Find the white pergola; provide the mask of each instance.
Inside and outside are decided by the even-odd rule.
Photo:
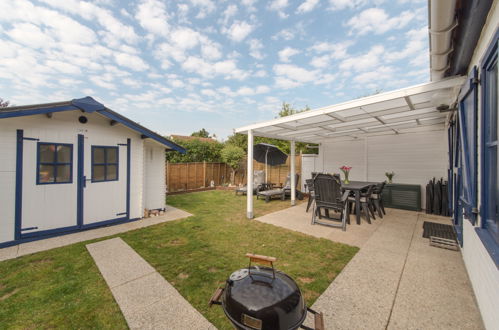
[[[452,77],[436,82],[432,82],[357,99],[272,120],[253,124],[235,129],[235,133],[248,134],[247,197],[247,215],[249,219],[253,218],[253,200],[252,196],[253,186],[253,154],[254,136],[267,137],[290,141],[291,148],[290,157],[291,173],[295,173],[295,142],[302,142],[319,144],[334,141],[354,140],[359,138],[380,135],[393,135],[432,130],[442,130],[449,110],[455,108],[457,96],[459,89],[465,81],[465,77]],[[291,174],[291,205],[295,205],[295,176]]]

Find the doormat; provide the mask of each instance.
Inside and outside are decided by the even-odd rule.
[[[423,224],[423,238],[430,238],[430,245],[442,248],[450,249],[454,250],[458,250],[458,245],[454,229],[452,225],[449,225],[431,222],[425,221]]]

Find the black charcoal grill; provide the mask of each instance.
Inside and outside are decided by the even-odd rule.
[[[251,254],[247,254],[250,260],[247,268],[240,269],[232,273],[226,281],[225,287],[219,287],[209,301],[209,305],[217,304],[221,305],[227,317],[237,329],[252,330],[288,330],[301,328],[311,330],[324,330],[323,314],[316,312],[306,306],[301,292],[295,281],[291,277],[284,273],[274,269],[273,263],[277,260],[276,258]],[[314,314],[314,329],[303,325],[308,312]],[[252,262],[266,265],[262,266],[252,265]]]

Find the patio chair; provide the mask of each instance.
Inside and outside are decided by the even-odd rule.
[[[271,189],[257,192],[257,199],[262,196],[268,204],[273,197],[277,197],[284,201],[286,197],[291,197],[291,182],[290,175],[288,175],[285,182],[283,186],[272,186]],[[303,200],[303,193],[296,189],[296,196],[299,200]],[[297,172],[295,175],[295,187],[299,186],[298,185],[299,175]]]
[[[318,174],[315,178],[313,183],[315,196],[315,203],[313,209],[312,224],[319,224],[334,227],[340,227],[345,232],[347,221],[349,224],[349,215],[347,205],[347,201],[350,191],[346,189],[342,194],[341,182],[338,176],[327,174]],[[330,216],[330,211],[334,211],[334,213],[339,213],[339,217]]]
[[[373,190],[371,197],[371,200],[377,213],[380,218],[383,218],[383,214],[387,215],[384,209],[384,208],[382,195],[384,187],[386,183],[385,181],[382,182],[377,184]]]
[[[364,214],[369,224],[371,224],[371,219],[370,214],[375,220],[374,211],[371,200],[372,196],[372,193],[376,185],[372,185],[370,186],[369,186],[366,192],[362,192],[360,196],[360,199],[361,213],[364,212]],[[355,203],[356,201],[355,197],[350,196],[349,198],[348,196],[349,210],[351,206],[351,205]]]
[[[308,191],[309,195],[307,205],[306,212],[308,212],[310,207],[314,200],[315,195],[314,192],[313,179],[307,179],[306,182],[305,186]]]
[[[254,171],[253,186],[253,194],[255,194],[262,190],[264,190],[267,188],[267,184],[265,184],[265,172],[261,170],[256,170],[258,171]],[[245,186],[240,187],[235,190],[236,195],[239,193],[243,194],[241,195],[246,195],[247,193],[247,185],[243,185]]]

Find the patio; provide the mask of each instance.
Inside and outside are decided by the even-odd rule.
[[[311,307],[325,314],[325,322],[327,329],[483,329],[483,324],[460,252],[436,248],[429,245],[428,240],[422,237],[424,220],[450,224],[450,219],[416,212],[393,209],[386,209],[387,213],[383,219],[376,218],[370,226],[363,218],[361,225],[356,224],[353,215],[345,233],[340,229],[310,224],[311,212],[305,213],[306,203],[257,218],[256,220],[325,239],[357,246],[361,249],[335,280]]]

